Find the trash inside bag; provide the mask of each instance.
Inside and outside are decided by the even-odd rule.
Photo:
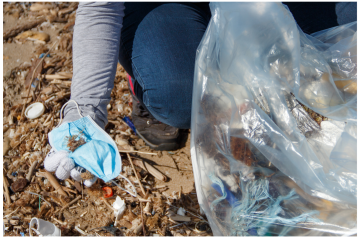
[[[261,235],[356,235],[357,193],[356,149],[357,135],[357,89],[356,22],[319,32],[310,36],[303,33],[288,10],[280,3],[217,3],[211,2],[212,18],[198,48],[195,69],[192,115],[191,149],[196,188],[200,204],[204,210],[215,235]]]

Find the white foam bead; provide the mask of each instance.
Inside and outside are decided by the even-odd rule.
[[[87,187],[91,187],[96,181],[97,179],[98,178],[94,176],[92,179],[89,179],[84,181],[84,185]]]
[[[60,163],[63,158],[67,158],[68,156],[68,152],[66,151],[59,151],[55,152],[52,148],[51,150],[46,157],[44,161],[44,166],[46,170],[50,172],[54,172],[56,170]]]

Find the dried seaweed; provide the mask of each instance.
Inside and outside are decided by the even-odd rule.
[[[83,137],[83,130],[78,133],[79,134],[73,135],[71,135],[64,138],[67,140],[67,146],[71,152],[73,152],[78,148],[86,143],[85,139]]]

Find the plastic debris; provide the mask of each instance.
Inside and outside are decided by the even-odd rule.
[[[127,122],[127,124],[135,133],[136,135],[136,131],[135,127],[129,117],[124,117],[123,120],[126,124]]]
[[[27,107],[25,111],[25,116],[30,119],[34,119],[39,117],[44,113],[45,109],[44,105],[40,102],[36,102]]]
[[[37,218],[32,218],[29,225],[29,235],[32,236],[33,236],[31,230],[35,231],[38,234],[44,236],[61,236],[61,232],[59,228],[54,225],[53,223]],[[36,229],[32,227],[35,225],[37,226]]]
[[[177,212],[178,215],[185,216],[185,209],[181,207],[180,207]]]
[[[113,208],[117,211],[114,211],[114,213],[115,217],[119,217],[120,216],[124,214],[122,213],[124,213],[126,209],[126,205],[125,201],[118,196],[117,195],[115,202],[112,204]]]
[[[40,54],[39,58],[43,58],[45,55],[45,53],[41,53],[43,54]],[[50,54],[47,54],[46,57],[50,57]]]

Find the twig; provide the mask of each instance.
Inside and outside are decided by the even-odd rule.
[[[17,210],[21,207],[17,207],[14,211],[4,216],[4,218],[6,218],[15,213],[16,211],[17,213]]]
[[[119,150],[119,152],[124,153],[137,153],[144,154],[153,155],[157,155],[157,153],[145,152],[139,151],[135,151],[123,150]]]
[[[188,210],[184,209],[186,212],[202,220],[207,223],[207,221],[202,217],[193,213],[189,212]],[[164,202],[171,206],[176,208],[179,209],[179,207],[173,205],[169,202]]]
[[[127,152],[127,156],[130,162],[135,175],[138,181],[142,192],[144,196],[146,195],[145,191],[137,174],[137,171],[136,171],[131,158],[129,154]]]
[[[66,197],[69,195],[62,189],[62,186],[61,186],[53,175],[47,171],[43,173],[45,174],[45,175],[50,182],[51,184],[55,189],[58,193]]]
[[[29,86],[27,96],[28,98],[30,93],[31,88],[31,84],[32,84],[34,79],[34,75],[36,71],[36,70],[41,63],[43,62],[46,57],[43,57],[39,62],[33,71],[33,72]],[[20,118],[20,122],[23,118],[24,112],[27,104],[27,100],[26,100],[22,109],[21,117]],[[57,41],[55,41],[55,42],[45,55],[45,56],[48,55],[53,48],[56,44],[57,43],[59,42]]]
[[[67,190],[65,191],[70,192],[76,195],[77,193],[77,192],[67,187],[63,187],[62,185],[63,190]]]
[[[64,226],[65,225],[67,225],[67,222],[63,222],[59,220],[58,220],[54,217],[52,217],[53,220]]]
[[[31,179],[33,175],[35,170],[38,163],[38,160],[35,160],[31,166],[27,175],[26,178],[28,181],[31,181]]]
[[[12,219],[14,220],[3,219],[3,223],[5,224],[18,225],[19,224],[19,220],[16,220]]]
[[[26,22],[25,24],[21,25],[9,30],[8,31],[3,33],[3,40],[6,40],[11,37],[15,36],[21,32],[25,30],[31,29],[40,24],[44,22],[46,19],[47,18],[43,17],[42,18],[34,20],[35,21]]]
[[[180,226],[185,225],[191,222],[184,222],[170,227],[168,228],[170,229]]]
[[[116,212],[117,210],[110,205],[106,200],[101,197],[101,200],[111,209]]]
[[[79,196],[67,204],[62,208],[60,209],[59,213],[63,212],[62,211],[78,201],[78,200],[82,199],[81,198],[80,194]]]
[[[22,143],[25,139],[26,138],[31,134],[29,133],[27,134],[21,138],[21,140],[13,147],[11,148],[14,149]],[[36,129],[38,126],[37,124],[37,126]]]
[[[41,195],[33,192],[28,191],[24,191],[26,192],[33,195],[38,196],[43,200],[47,203],[46,204],[50,206],[51,208],[51,203],[50,203],[44,199],[45,198]]]
[[[168,157],[172,157],[171,158],[173,161],[177,170],[180,171],[178,166],[176,162],[175,163],[175,159],[171,156]]]
[[[151,200],[149,199],[144,199],[142,198],[138,195],[136,198],[132,197],[125,197],[125,200],[130,201],[135,201],[133,200],[138,199],[140,203],[141,202],[151,202]]]
[[[8,184],[8,182],[5,176],[5,173],[3,173],[3,181],[4,189],[4,193],[6,200],[7,204],[10,205],[11,205],[11,201],[9,193]]]
[[[143,213],[142,202],[140,202],[140,206],[141,210],[140,208],[141,212],[142,224],[143,232],[143,236],[145,236],[145,229],[144,222]]]
[[[67,181],[73,185],[74,185],[74,182],[72,181],[68,178],[68,179],[65,180]]]
[[[151,174],[156,178],[162,181],[167,181],[167,177],[164,175],[154,167],[148,163],[142,160],[139,160],[137,159],[132,162],[137,166],[138,166],[147,171]]]
[[[85,236],[88,236],[86,235],[88,234],[83,231],[77,226],[74,227],[75,229],[76,230],[81,234]]]

